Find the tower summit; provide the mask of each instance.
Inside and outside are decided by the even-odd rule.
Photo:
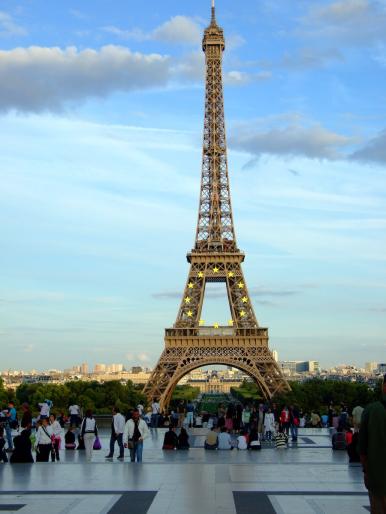
[[[204,32],[202,47],[205,54],[206,72],[205,106],[201,183],[197,227],[194,247],[187,255],[190,268],[176,321],[173,327],[165,330],[165,348],[144,390],[148,398],[158,398],[162,409],[169,404],[174,389],[181,378],[194,369],[205,365],[222,364],[238,368],[253,378],[258,384],[263,395],[268,399],[278,392],[287,391],[289,387],[268,347],[268,329],[259,327],[244,278],[241,266],[245,256],[237,247],[232,212],[228,170],[222,75],[222,55],[225,49],[225,41],[223,31],[216,21],[215,4],[212,0],[211,22]],[[226,327],[216,323],[210,328],[201,318],[205,289],[207,282],[222,282],[226,284],[231,316]]]

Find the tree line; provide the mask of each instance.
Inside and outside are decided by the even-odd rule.
[[[291,391],[276,395],[273,401],[279,405],[296,405],[304,411],[309,413],[315,411],[321,414],[326,414],[330,404],[337,407],[344,405],[351,411],[355,406],[360,405],[364,406],[380,398],[381,394],[381,390],[380,385],[373,388],[364,383],[343,381],[324,380],[315,378],[302,382],[289,381]],[[264,401],[260,391],[256,383],[244,381],[239,388],[235,388],[231,390],[231,394],[243,403],[257,403]]]
[[[96,414],[108,414],[113,406],[119,407],[123,413],[135,407],[139,404],[148,405],[142,390],[144,385],[137,385],[129,381],[124,384],[118,381],[99,382],[73,381],[62,384],[36,383],[21,384],[15,391],[6,388],[0,377],[0,404],[4,408],[9,400],[14,401],[18,409],[23,402],[28,402],[33,413],[38,412],[38,403],[48,399],[53,402],[53,410],[57,413],[63,412],[67,414],[68,406],[75,403],[81,406],[83,410],[90,409]],[[277,395],[273,400],[280,405],[297,405],[305,412],[317,411],[321,414],[326,413],[330,404],[337,406],[344,404],[349,410],[358,405],[364,406],[380,397],[380,387],[373,388],[363,383],[313,379],[301,383],[297,382],[290,382],[291,391],[284,394]],[[258,403],[264,400],[256,383],[244,381],[239,387],[231,390],[232,396],[244,403]],[[193,400],[199,395],[199,389],[188,385],[176,386],[173,396],[171,408],[180,400],[189,401]]]

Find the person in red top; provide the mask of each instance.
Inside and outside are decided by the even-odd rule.
[[[290,413],[287,406],[284,406],[280,416],[280,423],[283,430],[287,435],[288,436],[289,435],[290,419]]]
[[[353,434],[351,430],[352,429],[347,429],[345,436],[347,446],[351,444],[353,438]]]

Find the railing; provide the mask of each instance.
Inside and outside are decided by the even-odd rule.
[[[217,336],[222,337],[268,337],[268,329],[259,327],[245,328],[240,328],[224,326],[219,326],[218,328],[210,327],[177,327],[165,329],[165,337],[215,337]]]

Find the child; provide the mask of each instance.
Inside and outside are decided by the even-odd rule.
[[[247,450],[248,446],[247,435],[248,434],[244,431],[243,430],[237,438],[237,446],[238,450]]]
[[[4,433],[4,427],[0,426],[0,463],[2,460],[5,464],[6,463],[8,462],[8,458],[6,452],[4,448],[5,444]]]
[[[276,449],[287,449],[288,440],[288,436],[287,435],[283,430],[283,428],[280,428],[279,431],[274,438],[275,444]]]

